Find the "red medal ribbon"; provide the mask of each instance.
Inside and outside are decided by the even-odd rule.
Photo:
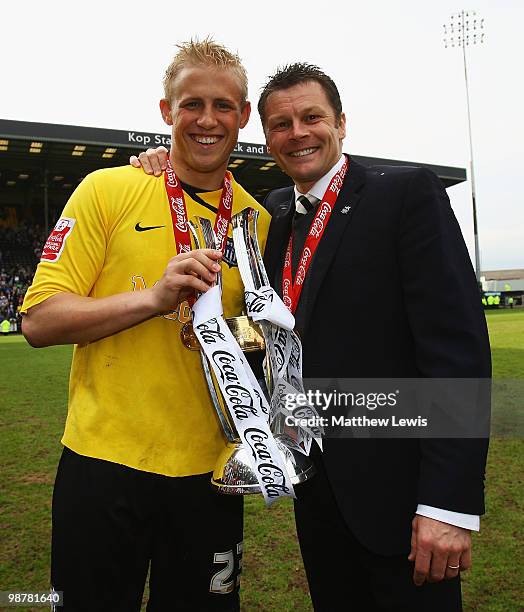
[[[164,174],[165,183],[171,215],[176,246],[178,254],[191,251],[191,244],[188,226],[187,210],[183,190],[173,168],[169,159],[167,162],[167,168]],[[215,221],[214,230],[218,240],[218,248],[224,253],[232,211],[233,198],[232,177],[230,172],[226,172],[218,210]]]
[[[318,205],[316,213],[311,225],[299,261],[294,282],[292,278],[292,233],[290,236],[284,262],[282,282],[282,293],[284,305],[294,314],[297,308],[303,286],[310,265],[329,220],[349,166],[348,158],[346,157],[344,163],[340,169],[333,177],[322,199]]]
[[[183,190],[169,159],[167,160],[167,168],[164,174],[165,184],[171,215],[177,254],[184,253],[191,251],[191,243],[188,225],[188,217]],[[230,172],[226,172],[218,210],[215,220],[214,229],[217,238],[219,250],[224,253],[230,221],[232,214],[233,195],[232,184],[232,176]],[[188,302],[190,306],[194,303],[195,297],[189,295]]]

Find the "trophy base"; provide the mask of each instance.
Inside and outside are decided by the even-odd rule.
[[[246,448],[239,442],[229,442],[226,447],[220,455],[211,479],[212,486],[217,492],[234,495],[244,495],[261,493],[261,489],[256,477],[248,461]],[[275,439],[293,486],[304,482],[314,475],[316,471],[309,457],[286,445],[276,434]]]

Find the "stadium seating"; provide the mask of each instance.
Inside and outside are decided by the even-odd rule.
[[[41,249],[45,239],[45,232],[37,225],[20,224],[16,227],[0,227],[0,320],[8,319],[11,323],[11,332],[21,332],[19,311],[26,291],[31,282],[41,253]]]

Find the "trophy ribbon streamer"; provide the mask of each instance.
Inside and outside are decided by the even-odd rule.
[[[276,433],[284,430],[296,443],[301,452],[308,455],[310,451],[312,438],[316,439],[322,449],[321,437],[324,433],[322,426],[306,427],[299,425],[295,428],[283,428],[282,419],[289,414],[305,423],[304,419],[312,417],[310,422],[320,423],[319,415],[312,405],[295,405],[293,410],[288,409],[286,399],[304,393],[302,378],[302,349],[300,339],[294,331],[294,317],[283,301],[269,284],[256,237],[256,224],[258,213],[253,210],[240,213],[235,219],[240,219],[244,213],[252,217],[253,223],[251,233],[244,222],[233,222],[233,237],[239,270],[244,285],[246,306],[248,316],[259,323],[266,343],[266,358],[264,362],[265,375],[271,397],[271,422]]]
[[[286,496],[295,497],[293,486],[281,455],[269,426],[270,407],[249,365],[223,317],[220,287],[215,286],[202,295],[193,306],[193,329],[205,354],[208,359],[222,393],[224,401],[242,442],[248,450],[249,461],[256,476],[267,505],[279,498]]]
[[[271,400],[271,421],[279,414],[293,417],[294,422],[313,423],[313,425],[299,425],[296,442],[301,451],[309,455],[312,439],[314,437],[321,448],[321,438],[324,432],[322,426],[314,424],[320,422],[318,413],[312,405],[304,402],[296,403],[293,408],[288,408],[289,399],[300,394],[305,398],[305,391],[302,379],[302,349],[299,337],[293,330],[294,317],[276,292],[269,286],[263,286],[258,289],[245,290],[245,300],[248,317],[261,323],[266,343],[268,361],[264,363],[265,368],[270,367],[273,375],[271,379],[275,381]]]

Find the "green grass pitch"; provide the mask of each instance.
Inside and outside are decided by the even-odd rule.
[[[1,465],[0,488],[0,590],[46,590],[49,585],[50,518],[52,485],[61,447],[60,440],[66,413],[67,386],[71,347],[54,347],[37,350],[31,349],[20,336],[0,337],[0,457]],[[474,565],[471,571],[463,575],[465,611],[508,612],[520,610],[524,600],[523,537],[524,496],[522,482],[524,462],[524,441],[509,437],[492,440],[487,471],[487,513],[481,522],[481,533],[474,536]],[[267,510],[259,496],[246,497],[246,509],[242,593],[242,610],[271,612],[310,611],[308,591],[296,538],[291,504],[288,499]],[[524,379],[524,309],[487,312],[490,334],[495,378]],[[522,405],[522,396],[515,399]]]

